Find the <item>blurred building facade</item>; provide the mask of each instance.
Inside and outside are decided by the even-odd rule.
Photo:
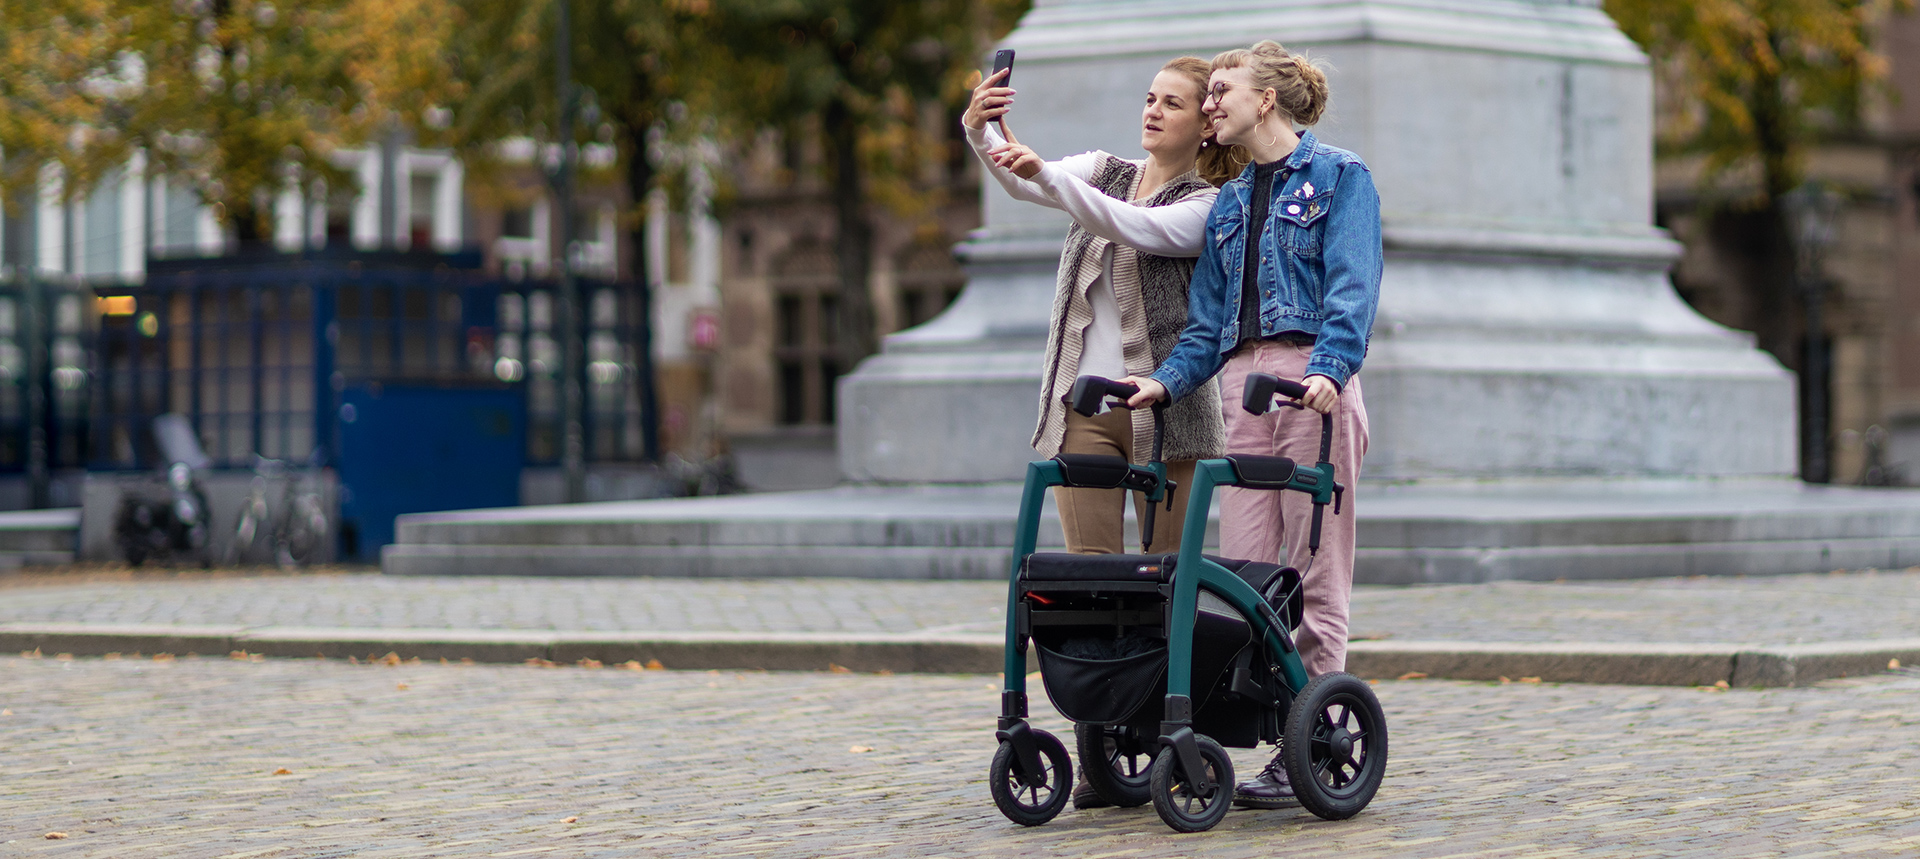
[[[1920,16],[1894,13],[1876,27],[1876,46],[1891,62],[1888,92],[1871,94],[1863,134],[1814,147],[1806,162],[1807,179],[1836,191],[1843,201],[1835,217],[1832,244],[1824,251],[1822,302],[1827,400],[1822,425],[1829,480],[1834,483],[1920,483]],[[1807,368],[1805,297],[1790,287],[1791,271],[1753,271],[1754,242],[1765,241],[1750,217],[1715,209],[1702,188],[1702,158],[1667,156],[1657,166],[1657,222],[1673,231],[1687,249],[1673,275],[1680,294],[1710,319],[1755,334],[1758,344],[1799,374],[1803,410],[1811,378]]]
[[[285,346],[291,355],[311,355],[316,339],[308,324],[320,311],[309,292],[265,290],[252,306],[233,288],[190,301],[179,296],[194,269],[232,267],[215,259],[259,258],[265,247],[242,253],[211,211],[186,184],[146,174],[138,158],[87,193],[65,202],[57,175],[50,173],[36,201],[10,207],[0,226],[0,508],[28,505],[23,476],[29,465],[31,377],[49,376],[44,465],[57,473],[53,504],[76,504],[79,469],[128,466],[139,459],[134,434],[96,420],[131,409],[185,409],[182,393],[157,406],[120,388],[154,367],[186,368],[190,352],[194,416],[217,462],[242,462],[253,453],[301,460],[318,442],[311,417],[296,414],[317,388],[305,365],[259,367]],[[471,271],[460,288],[341,293],[341,305],[324,311],[392,327],[393,358],[381,371],[398,376],[524,383],[531,416],[557,415],[558,342],[553,335],[555,262],[560,254],[549,191],[530,141],[501,143],[493,172],[476,179],[452,153],[394,144],[337,152],[336,164],[356,179],[351,192],[282,193],[271,208],[271,247],[289,260],[375,253],[385,262]],[[662,341],[634,330],[641,319],[668,330],[683,329],[694,305],[683,282],[655,289],[653,314],[638,312],[627,194],[610,176],[611,147],[587,147],[577,202],[574,268],[584,279],[589,395],[610,430],[598,433],[588,457],[601,469],[646,458],[640,403],[643,344]],[[671,210],[656,199],[655,259],[661,259],[685,215]],[[277,437],[225,431],[268,409],[292,430]],[[557,459],[557,439],[536,420],[529,435],[529,462]],[[615,479],[594,484],[605,497],[656,493],[658,485]],[[535,477],[524,500],[542,501],[559,492],[558,478]],[[355,328],[349,323],[329,335],[345,356],[356,355]],[[274,346],[263,354],[232,338],[250,326]],[[47,323],[40,333],[29,325],[28,283]],[[164,297],[148,286],[150,271],[165,271]],[[188,338],[228,338],[218,347],[185,346]],[[35,338],[43,336],[46,366],[33,366]],[[164,341],[171,352],[141,357]]]
[[[717,426],[750,487],[772,489],[833,484],[840,479],[833,426],[844,417],[836,405],[836,381],[866,355],[844,355],[837,325],[840,284],[837,225],[824,154],[803,128],[792,140],[770,133],[732,158],[725,171],[733,183],[721,200],[719,349],[713,360]],[[877,201],[868,204],[868,221],[873,227],[868,284],[874,339],[931,320],[958,296],[967,280],[951,249],[981,222],[978,166],[960,134],[958,116],[934,103],[924,107],[921,134],[940,142],[899,181],[911,202],[904,208]],[[668,434],[687,418],[668,411],[662,421]]]

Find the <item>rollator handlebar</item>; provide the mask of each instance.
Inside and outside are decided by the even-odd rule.
[[[1318,462],[1312,471],[1324,475],[1325,487],[1321,488],[1321,478],[1317,477],[1308,481],[1315,494],[1309,543],[1310,550],[1316,554],[1320,543],[1324,509],[1329,497],[1335,508],[1335,515],[1339,515],[1342,498],[1346,487],[1334,480],[1334,471],[1329,459],[1333,425],[1332,414],[1322,413],[1321,418],[1321,433]],[[1307,385],[1264,373],[1251,373],[1246,377],[1242,405],[1244,410],[1255,415],[1263,415],[1273,408],[1276,394],[1286,396],[1289,400],[1278,404],[1283,407],[1305,409],[1303,399],[1307,392]],[[1310,487],[1292,486],[1304,491]]]
[[[1303,399],[1307,392],[1307,387],[1302,383],[1284,379],[1265,373],[1250,373],[1246,379],[1242,404],[1245,411],[1255,415],[1263,415],[1272,408],[1276,393],[1297,401]]]
[[[1085,417],[1091,417],[1098,413],[1103,400],[1110,396],[1117,400],[1116,407],[1129,408],[1127,401],[1139,391],[1137,386],[1097,376],[1078,376],[1065,399],[1070,408]]]
[[[1163,414],[1168,403],[1163,398],[1151,406],[1154,420],[1153,452],[1148,464],[1163,489],[1145,489],[1149,503],[1143,508],[1141,521],[1143,554],[1151,551],[1156,505],[1163,501],[1170,512],[1173,508],[1173,494],[1179,486],[1175,481],[1167,480],[1163,460],[1165,424]],[[1127,401],[1140,391],[1138,386],[1092,375],[1078,376],[1063,400],[1071,409],[1085,417],[1091,417],[1098,413],[1104,400],[1110,397],[1115,400],[1111,406],[1131,409]]]

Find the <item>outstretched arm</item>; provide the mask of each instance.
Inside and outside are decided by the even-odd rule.
[[[1200,254],[1206,222],[1218,192],[1211,189],[1167,206],[1145,207],[1112,197],[1091,185],[1086,179],[1048,163],[1042,167],[1033,182],[1052,198],[1089,233],[1152,255],[1167,257],[1196,257]]]

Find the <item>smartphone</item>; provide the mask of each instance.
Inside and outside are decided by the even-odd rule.
[[[1003,87],[1011,87],[1011,69],[1014,63],[1015,51],[1010,49],[996,51],[993,69],[989,77],[1004,70],[1008,71],[1007,78],[1001,81],[996,85]]]

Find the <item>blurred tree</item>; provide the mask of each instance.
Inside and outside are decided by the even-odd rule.
[[[1705,154],[1707,161],[1706,182],[1721,182],[1729,170],[1754,170],[1745,204],[1771,209],[1783,195],[1801,183],[1805,150],[1820,138],[1859,133],[1863,97],[1886,75],[1886,61],[1871,48],[1871,26],[1889,11],[1911,7],[1909,0],[1607,0],[1603,7],[1651,57],[1668,103],[1660,105],[1659,143],[1665,151]]]
[[[817,129],[828,165],[837,230],[841,351],[845,367],[876,350],[868,282],[873,232],[869,202],[880,201],[898,214],[913,215],[930,208],[933,201],[914,181],[920,165],[940,149],[943,127],[929,135],[921,120],[921,105],[936,99],[956,116],[982,51],[1007,32],[1031,4],[1023,0],[681,0],[699,8],[714,50],[710,60],[716,95],[713,104],[737,135],[773,127],[792,137]]]
[[[868,288],[872,231],[868,203],[877,201],[908,215],[930,210],[934,201],[912,181],[920,166],[944,144],[921,133],[918,111],[927,100],[938,100],[957,112],[980,51],[1008,30],[1030,3],[1023,0],[570,0],[572,68],[582,105],[574,145],[610,136],[619,146],[619,165],[635,208],[626,219],[636,251],[644,254],[644,203],[662,174],[655,141],[707,137],[745,143],[771,127],[793,136],[817,127],[828,155],[839,238],[841,336],[847,365],[873,351],[874,335]],[[462,0],[470,23],[457,32],[451,56],[465,87],[452,130],[481,174],[489,170],[493,142],[515,135],[553,144],[561,108],[553,78],[553,0]]]
[[[1893,11],[1912,7],[1909,0],[1603,0],[1606,11],[1650,56],[1658,85],[1657,144],[1663,155],[1702,157],[1701,202],[1691,218],[1688,241],[1705,243],[1724,281],[1689,282],[1684,268],[1674,278],[1679,293],[1697,306],[1723,308],[1714,321],[1755,333],[1758,344],[1800,375],[1803,478],[1817,482],[1828,480],[1829,425],[1825,279],[1798,250],[1787,212],[1789,195],[1804,184],[1806,155],[1816,144],[1865,137],[1863,106],[1883,84],[1888,64],[1873,48],[1873,27]]]
[[[160,3],[143,0],[6,0],[0,7],[0,143],[9,158],[3,178],[15,191],[36,180],[44,163],[60,165],[65,195],[78,196],[143,151],[150,170],[190,184],[245,245],[270,238],[273,194],[283,188],[349,181],[329,160],[334,149],[364,142],[377,130],[397,124],[430,129],[437,106],[458,95],[458,83],[447,74],[440,49],[457,24],[448,0],[306,0],[294,4],[259,0],[184,0]]]

